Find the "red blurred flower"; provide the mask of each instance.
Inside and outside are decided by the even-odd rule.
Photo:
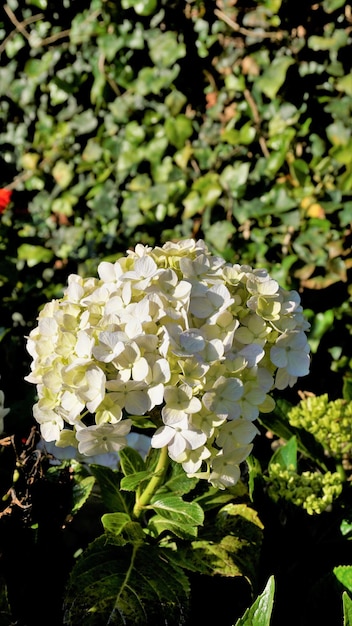
[[[12,190],[4,189],[0,189],[0,214],[3,213],[9,204],[11,200]]]

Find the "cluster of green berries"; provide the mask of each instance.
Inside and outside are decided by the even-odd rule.
[[[294,467],[284,468],[278,463],[274,463],[269,466],[268,488],[268,492],[271,498],[276,502],[281,500],[285,500],[293,504],[306,510],[309,515],[319,514],[329,509],[335,499],[341,494],[342,488],[342,481],[340,475],[336,472],[327,472],[323,474],[317,471],[313,472],[306,471],[300,474],[298,474]]]
[[[311,396],[304,399],[296,406],[291,409],[288,414],[288,419],[291,425],[295,427],[302,428],[311,433],[329,455],[339,459],[346,455],[350,456],[352,451],[352,403],[342,399],[338,399],[334,401],[329,401],[327,394],[319,396]]]

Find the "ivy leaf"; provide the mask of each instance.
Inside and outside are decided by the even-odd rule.
[[[20,245],[17,251],[18,259],[26,261],[28,267],[32,267],[40,263],[48,263],[53,258],[53,254],[52,250],[47,249],[42,246],[23,243],[25,244]]]
[[[133,8],[138,15],[145,16],[151,15],[156,10],[157,6],[157,0],[122,0],[122,6],[124,9]]]
[[[276,57],[270,65],[264,72],[263,75],[258,78],[255,84],[258,89],[265,94],[269,98],[273,100],[286,79],[286,74],[288,69],[295,61],[289,57]]]
[[[272,575],[268,581],[263,593],[257,597],[255,601],[251,606],[244,614],[241,618],[237,620],[235,626],[270,626],[271,617],[273,608],[275,587],[274,577]]]
[[[64,602],[64,626],[75,626],[82,624],[89,626],[147,626],[151,624],[155,626],[181,626],[185,624],[189,595],[189,582],[182,569],[168,559],[168,551],[149,545],[121,545],[121,539],[104,535],[95,540],[87,549],[72,570]]]
[[[170,143],[178,149],[181,149],[184,145],[186,141],[193,133],[193,129],[191,120],[184,115],[180,114],[175,117],[168,117],[165,122],[165,130],[166,136]]]

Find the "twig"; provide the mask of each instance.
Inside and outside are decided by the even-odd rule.
[[[9,40],[11,40],[16,33],[17,32],[21,32],[28,41],[30,36],[27,32],[25,27],[32,23],[44,18],[44,14],[42,13],[37,14],[26,19],[21,22],[18,21],[15,15],[12,11],[8,5],[4,5],[4,9],[8,16],[11,22],[15,25],[15,29],[7,36],[0,46],[0,54],[4,51]]]
[[[258,131],[260,131],[260,126],[261,122],[257,106],[249,90],[245,88],[244,92],[244,96],[251,110],[253,115],[253,119]],[[259,135],[259,139],[258,139],[263,155],[267,158],[271,155],[268,149],[266,144],[265,139],[262,135]]]
[[[263,30],[252,30],[242,27],[225,13],[219,9],[215,9],[214,14],[220,19],[226,23],[234,30],[239,33],[249,37],[268,38],[275,40],[281,40],[285,31],[267,32]]]

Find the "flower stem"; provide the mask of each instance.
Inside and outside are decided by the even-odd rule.
[[[338,463],[336,466],[336,470],[339,474],[342,481],[343,482],[345,482],[347,478],[346,473],[341,463]]]
[[[134,517],[138,519],[143,511],[143,508],[149,504],[153,496],[162,483],[169,463],[168,448],[169,447],[165,446],[161,450],[157,464],[154,472],[152,477],[147,486],[140,496],[137,495],[136,500],[133,511]]]

